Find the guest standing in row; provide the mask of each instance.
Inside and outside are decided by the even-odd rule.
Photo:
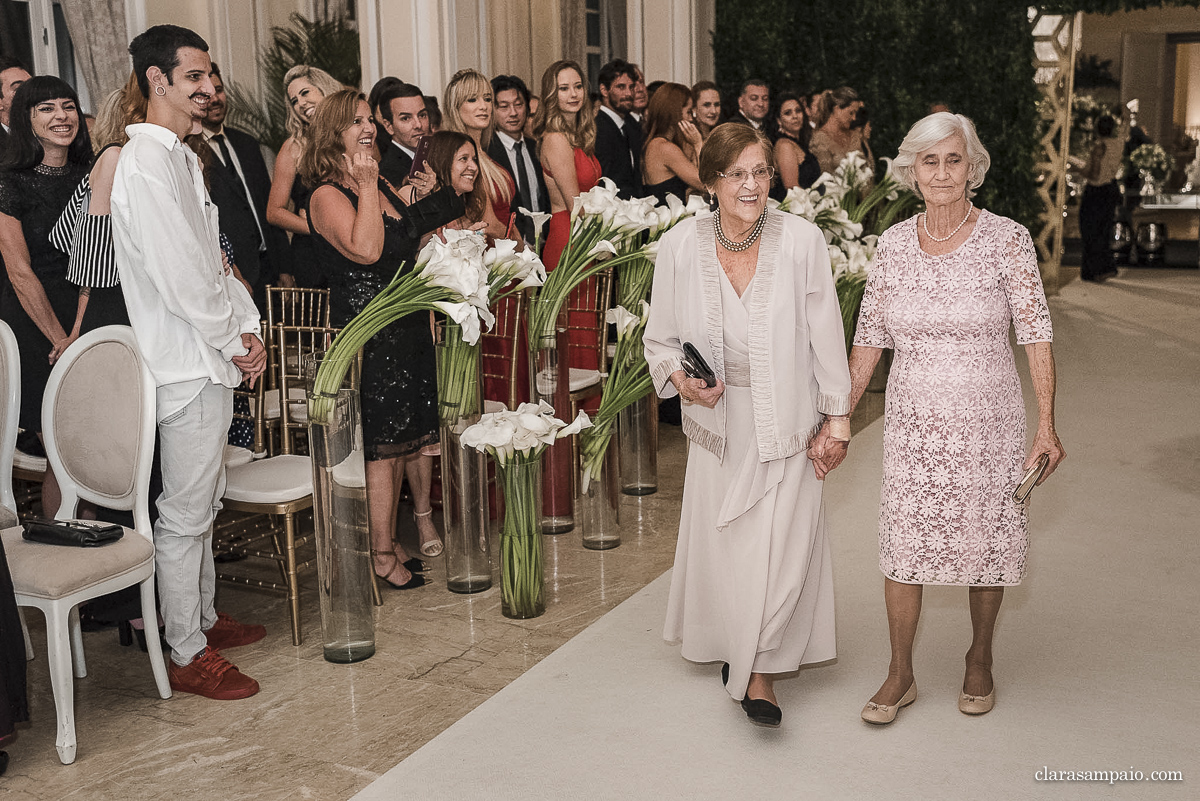
[[[10,129],[6,152],[0,166],[0,251],[11,285],[0,301],[0,318],[10,324],[21,351],[21,402],[19,427],[40,437],[42,396],[53,364],[73,340],[70,336],[78,304],[78,288],[67,280],[69,257],[50,242],[50,233],[93,160],[89,132],[81,120],[75,90],[55,76],[40,76],[26,80],[14,94],[10,107]],[[53,470],[47,467],[42,492],[43,505],[50,517],[57,513],[61,497]]]
[[[693,110],[693,118],[701,134],[705,138],[720,122],[722,106],[720,91],[714,82],[705,80],[695,83],[692,88]]]
[[[575,197],[593,188],[602,176],[602,168],[595,154],[598,132],[597,116],[593,114],[580,66],[575,61],[561,60],[549,66],[542,76],[542,100],[534,130],[538,138],[542,164],[550,202],[551,217],[541,260],[549,271],[556,267],[569,238],[571,211]]]
[[[308,200],[311,189],[297,178],[297,165],[307,139],[307,130],[319,104],[325,97],[343,89],[343,85],[323,70],[306,65],[296,65],[286,72],[283,82],[289,108],[286,125],[289,136],[277,155],[266,214],[268,223],[291,233],[291,265],[296,283],[304,287],[325,287],[327,282],[315,260],[307,217]]]
[[[667,195],[672,194],[681,200],[686,200],[689,190],[704,192],[705,188],[700,179],[697,165],[703,140],[697,126],[691,121],[693,106],[691,91],[685,86],[675,83],[664,83],[654,94],[647,109],[642,173],[645,197],[654,197],[657,203],[665,204]]]
[[[486,235],[495,238],[510,237],[510,218],[514,211],[512,201],[516,193],[516,187],[509,173],[486,153],[493,136],[495,124],[493,90],[487,78],[476,70],[466,69],[458,72],[453,76],[444,93],[444,129],[467,134],[474,140],[479,156],[481,178],[489,199],[488,207],[485,211]]]
[[[782,716],[774,691],[775,676],[836,656],[831,562],[822,504],[822,484],[805,450],[825,419],[834,419],[833,436],[849,439],[850,383],[841,317],[824,237],[816,226],[801,218],[767,209],[767,192],[773,176],[771,141],[760,131],[748,125],[725,124],[712,131],[700,155],[700,178],[717,199],[717,213],[684,220],[661,238],[644,345],[654,385],[660,397],[682,396],[683,429],[690,442],[678,542],[664,634],[668,641],[682,640],[682,656],[694,662],[725,662],[721,680],[755,724],[778,725]],[[715,387],[686,374],[683,344],[692,343],[717,375]]]
[[[770,90],[766,83],[759,79],[750,79],[743,82],[737,101],[737,111],[732,114],[728,121],[737,123],[750,125],[757,130],[762,130],[770,136],[770,131],[765,127],[770,109]]]
[[[822,172],[833,174],[850,153],[860,150],[862,144],[861,129],[854,129],[856,113],[862,104],[855,90],[845,85],[824,94],[822,101],[822,120],[811,138],[810,149],[816,157]]]
[[[641,159],[643,147],[643,138],[640,120],[632,116],[634,111],[634,86],[639,77],[635,67],[620,58],[605,64],[597,77],[601,104],[594,120],[595,136],[595,156],[599,164],[601,173],[617,185],[620,197],[627,199],[644,196],[641,174]],[[565,207],[570,208],[572,196],[567,195]]]
[[[429,115],[421,88],[408,84],[400,84],[384,91],[379,99],[377,123],[381,123],[389,138],[379,143],[382,155],[379,165],[379,172],[394,188],[399,189],[409,176],[417,148],[421,138],[431,133]]]
[[[517,188],[517,201],[513,205],[514,209],[522,208],[537,213],[549,213],[550,201],[535,140],[525,135],[530,96],[530,91],[522,80],[515,76],[500,75],[492,80],[496,109],[497,127],[489,148],[489,155],[510,174]],[[527,215],[517,213],[516,226],[524,240],[532,245],[536,239],[533,221]]]
[[[379,178],[374,146],[375,129],[365,96],[351,89],[329,95],[317,109],[300,163],[300,177],[314,188],[309,211],[319,260],[330,277],[331,323],[343,328],[390,282],[403,262],[407,271],[413,270],[423,235],[463,215],[463,202],[450,186],[421,201],[434,211],[421,218],[426,224],[420,229],[388,182]],[[375,573],[396,590],[422,587],[425,578],[414,574],[420,567],[393,538],[401,485],[408,472],[423,555],[438,556],[442,543],[432,522],[429,492],[433,462],[420,451],[438,441],[436,370],[429,319],[427,315],[410,315],[383,329],[364,345],[360,391],[372,553]]]
[[[800,96],[791,92],[780,95],[777,119],[777,137],[774,148],[775,163],[780,177],[780,187],[784,193],[794,187],[808,188],[812,186],[821,175],[821,169],[817,159],[809,147],[812,132]]]
[[[271,181],[259,141],[248,133],[226,125],[227,96],[218,65],[214,62],[212,74],[214,89],[202,126],[202,135],[213,156],[214,164],[208,174],[210,194],[220,213],[220,229],[228,240],[240,275],[250,284],[256,305],[265,319],[267,310],[265,290],[267,285],[295,286],[291,272],[289,243],[283,230],[267,222],[267,210]]]
[[[884,348],[895,350],[885,401],[883,474],[879,522],[879,551],[891,649],[886,680],[862,710],[863,721],[890,724],[899,709],[917,700],[912,653],[925,584],[966,586],[973,634],[958,700],[959,711],[973,716],[991,711],[997,698],[992,673],[992,638],[1005,587],[1019,584],[1025,574],[1028,543],[1026,508],[1011,497],[1024,472],[1045,453],[1049,463],[1043,481],[1066,456],[1054,427],[1055,364],[1051,346],[1052,328],[1032,240],[1023,225],[975,207],[971,199],[991,163],[970,119],[941,111],[923,118],[907,133],[893,167],[900,180],[923,198],[926,211],[892,227],[881,236],[863,300],[851,357],[851,410],[861,396]],[[1026,451],[1026,411],[1009,338],[1010,324],[1026,352],[1038,409],[1038,426],[1031,447]],[[845,443],[826,441],[831,429],[822,429],[811,450],[822,470],[835,468],[845,454]]]

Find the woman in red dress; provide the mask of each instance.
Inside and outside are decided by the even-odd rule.
[[[443,129],[466,134],[475,142],[479,163],[480,177],[487,193],[488,201],[483,220],[487,225],[485,233],[492,238],[514,238],[510,228],[511,204],[517,190],[509,173],[486,154],[495,129],[493,90],[487,78],[476,70],[464,69],[454,74],[444,93]]]
[[[570,214],[575,197],[593,188],[601,177],[600,165],[594,154],[596,134],[595,116],[580,66],[574,60],[560,60],[548,67],[542,77],[542,100],[534,125],[534,135],[539,141],[539,151],[551,203],[551,218],[542,257],[547,270],[554,269],[567,243],[570,230]]]

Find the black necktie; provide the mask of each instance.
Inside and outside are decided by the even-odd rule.
[[[533,210],[533,205],[527,178],[523,144],[523,140],[515,143],[514,148],[516,164],[516,180],[518,192],[522,207]]]
[[[224,162],[224,166],[229,172],[235,184],[251,208],[253,214],[253,204],[250,198],[248,190],[237,171],[235,166],[224,134],[216,134],[210,139],[217,144]],[[256,227],[256,233],[259,233],[259,244],[261,244],[261,232],[258,228],[258,221],[255,217]]]

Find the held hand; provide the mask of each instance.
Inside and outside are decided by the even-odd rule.
[[[1049,462],[1046,470],[1037,485],[1042,484],[1056,469],[1066,457],[1065,451],[1056,433],[1052,427],[1045,427],[1039,426],[1029,453],[1025,461],[1023,469],[1027,470],[1036,464],[1039,456],[1044,453],[1049,456]]]
[[[378,164],[372,156],[363,152],[357,152],[352,155],[343,153],[349,175],[360,188],[366,190],[373,189],[378,183]]]
[[[820,480],[824,480],[826,476],[840,465],[847,455],[849,443],[843,440],[832,439],[829,435],[829,424],[825,423],[811,442],[807,454],[812,461],[816,477]]]
[[[54,344],[49,355],[49,363],[53,366],[66,350],[78,337],[78,333],[73,333],[64,337]]]
[[[285,288],[295,288],[297,285],[294,276],[288,273],[281,273],[278,277],[277,286]]]
[[[672,376],[682,401],[686,403],[694,403],[709,408],[713,408],[724,392],[725,384],[718,378],[715,387],[706,387],[704,380],[687,377],[681,370]]]
[[[241,336],[243,345],[247,348],[247,353],[240,356],[233,357],[232,362],[241,372],[244,379],[248,379],[250,388],[253,388],[256,380],[264,372],[266,364],[266,352],[262,342],[257,335],[244,332]]]

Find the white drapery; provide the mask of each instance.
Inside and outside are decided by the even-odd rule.
[[[128,79],[131,69],[128,47],[125,0],[73,0],[61,4],[75,50],[75,54],[95,110],[109,93],[123,87]]]

